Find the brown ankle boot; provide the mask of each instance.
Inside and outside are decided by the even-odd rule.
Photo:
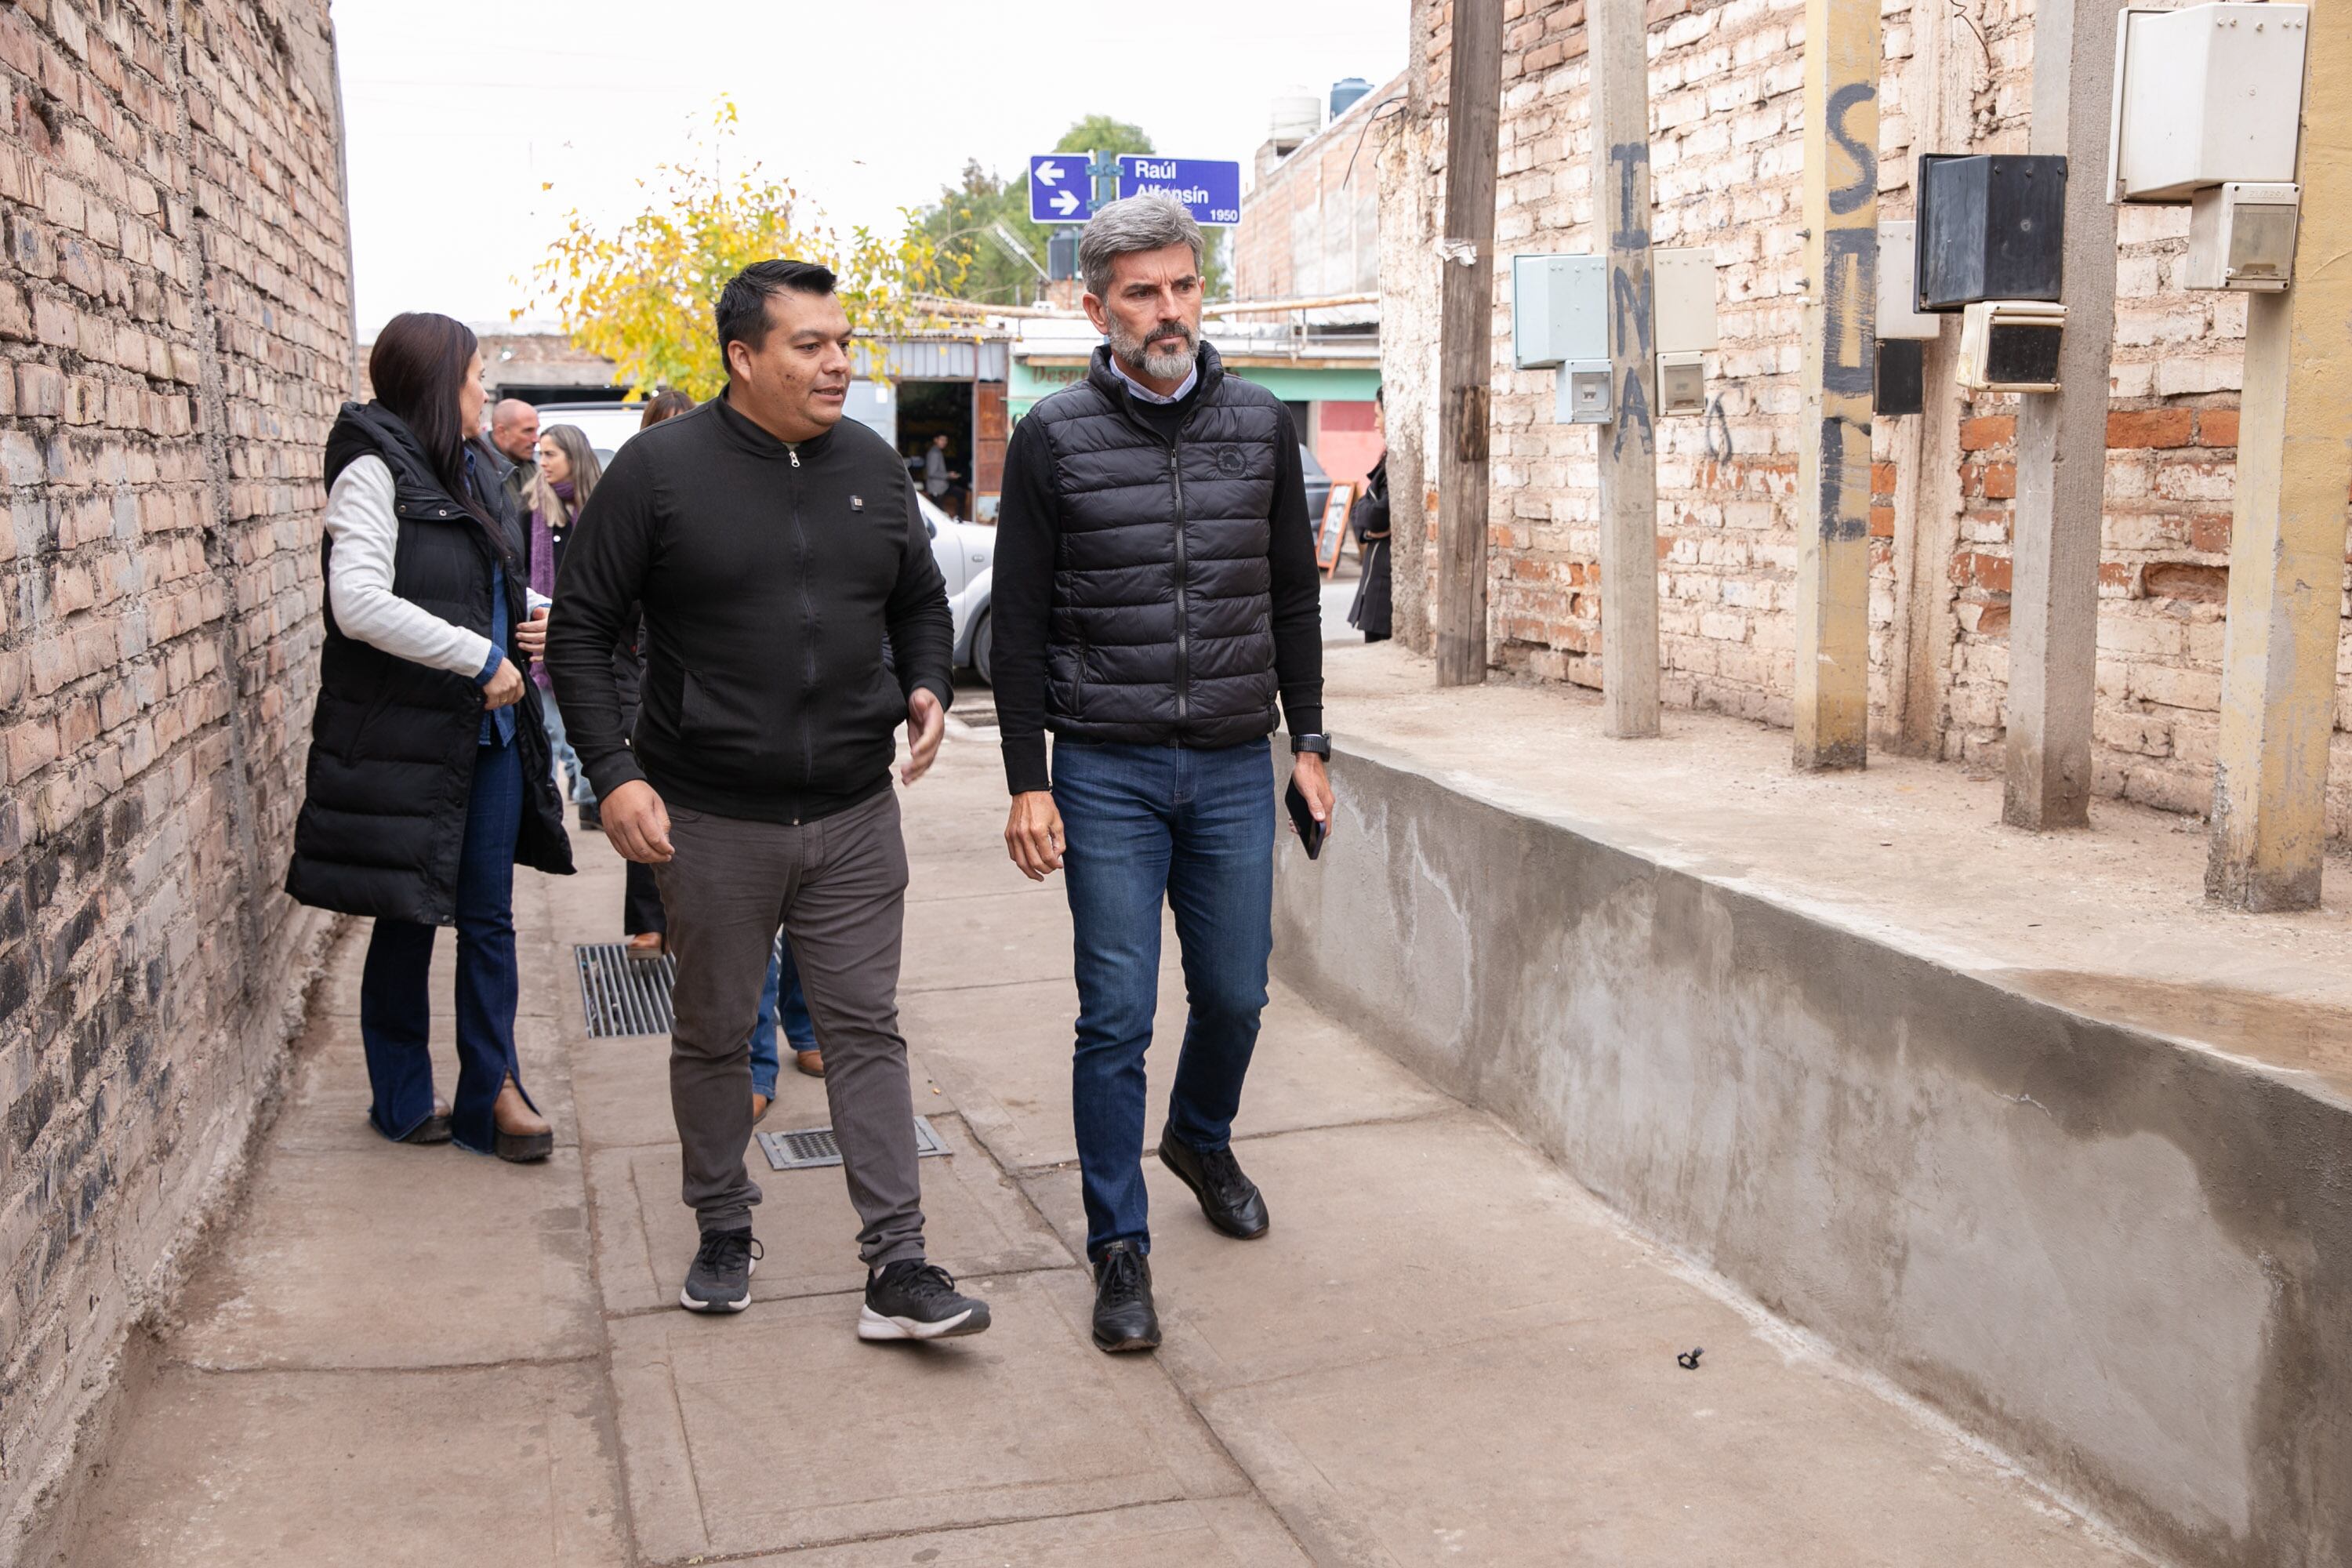
[[[530,1107],[512,1077],[506,1079],[493,1109],[496,1155],[510,1163],[536,1163],[549,1158],[552,1149],[552,1125]]]

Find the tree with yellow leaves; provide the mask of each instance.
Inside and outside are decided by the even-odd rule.
[[[724,284],[748,264],[771,258],[818,261],[838,275],[838,297],[859,332],[887,338],[924,331],[939,324],[918,299],[955,292],[963,266],[911,221],[895,242],[858,226],[845,241],[788,182],[769,178],[756,160],[725,174],[737,127],[737,108],[722,96],[691,160],[660,165],[640,188],[659,189],[656,202],[613,232],[600,232],[574,209],[533,278],[537,303],[549,303],[575,345],[612,360],[632,399],[667,385],[704,400],[719,393],[727,379],[716,340],[711,310]]]

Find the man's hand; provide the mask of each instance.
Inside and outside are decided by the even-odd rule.
[[[1315,820],[1323,826],[1328,835],[1333,826],[1335,796],[1328,778],[1325,759],[1314,752],[1301,752],[1295,757],[1293,778],[1306,801]]]
[[[1041,880],[1062,867],[1066,844],[1062,821],[1050,791],[1032,791],[1014,795],[1004,836],[1011,859],[1031,880]]]
[[[529,617],[517,630],[517,643],[525,656],[533,660],[543,659],[547,635],[548,607],[543,605],[533,608]]]
[[[656,866],[670,861],[675,855],[669,837],[669,819],[661,799],[649,784],[638,779],[621,784],[597,803],[602,827],[615,849],[630,861]]]
[[[520,700],[524,692],[523,676],[511,659],[502,658],[497,672],[482,689],[486,707],[492,710],[511,706]]]
[[[908,698],[908,721],[910,757],[899,772],[903,783],[910,786],[926,773],[937,757],[944,731],[945,711],[937,695],[927,688],[919,688]]]

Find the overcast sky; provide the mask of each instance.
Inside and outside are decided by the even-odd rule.
[[[1379,86],[1403,67],[1408,0],[1193,0],[1185,7],[1125,6],[1098,0],[569,0],[527,6],[504,0],[332,0],[345,102],[359,328],[363,339],[400,310],[435,310],[477,322],[503,321],[527,297],[509,279],[527,278],[573,205],[595,219],[625,220],[643,202],[634,182],[677,153],[722,92],[740,110],[740,144],[822,207],[838,226],[897,227],[896,209],[930,201],[971,156],[1009,174],[1090,111],[1138,122],[1163,153],[1244,162],[1265,139],[1271,101],[1286,86],[1304,86],[1327,100],[1331,83],[1352,74]]]

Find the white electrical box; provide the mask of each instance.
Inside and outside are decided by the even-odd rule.
[[[1940,334],[1943,314],[1919,311],[1916,307],[1915,221],[1889,220],[1877,225],[1876,306],[1874,336],[1879,339],[1937,339]]]
[[[1996,300],[1968,305],[1963,313],[1956,378],[1961,387],[1974,391],[2046,393],[2058,391],[2059,354],[2067,310],[2063,304],[2043,301]]]
[[[1559,369],[1556,388],[1555,418],[1559,424],[1607,424],[1612,419],[1614,411],[1612,363],[1605,359],[1569,361]]]
[[[1702,416],[1706,411],[1704,354],[1696,351],[1660,353],[1656,366],[1657,414],[1661,416]]]
[[[2303,5],[2229,2],[2170,10],[2125,9],[2119,19],[2109,151],[2110,200],[2179,203],[2201,188],[2228,182],[2294,182],[2309,10]]]
[[[1712,350],[1717,346],[1717,272],[1711,247],[1662,247],[1652,250],[1654,351],[1662,354],[1679,354]]]
[[[2291,279],[2299,215],[2299,185],[2231,182],[2195,193],[2184,282],[2190,289],[2273,291],[2285,289]]]
[[[1512,258],[1513,314],[1513,364],[1520,369],[1558,367],[1572,360],[1606,360],[1609,353],[1605,264],[1600,257],[1568,254],[1529,254]]]

